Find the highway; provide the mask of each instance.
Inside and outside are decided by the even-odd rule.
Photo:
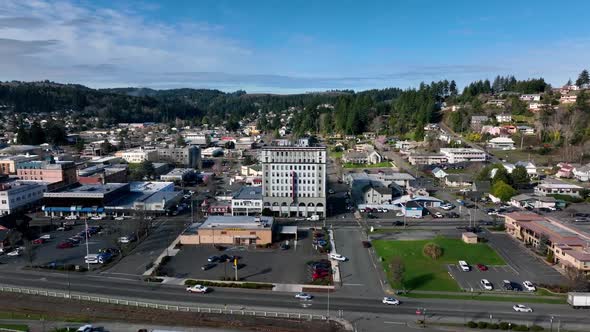
[[[465,320],[487,320],[492,315],[495,320],[542,322],[547,322],[551,316],[559,317],[562,324],[571,324],[590,323],[590,319],[584,311],[577,311],[566,305],[530,304],[534,313],[517,313],[512,310],[510,302],[493,302],[435,299],[403,299],[401,306],[387,306],[382,304],[380,298],[366,297],[349,297],[340,295],[336,292],[330,295],[318,293],[312,301],[301,301],[294,298],[293,294],[268,291],[261,291],[217,288],[207,295],[186,293],[182,286],[149,283],[145,283],[136,278],[107,277],[98,275],[83,275],[72,273],[68,274],[31,271],[11,271],[3,269],[0,273],[1,284],[8,286],[27,287],[54,290],[63,292],[82,293],[122,299],[144,300],[166,304],[198,306],[197,305],[234,309],[250,309],[327,315],[329,302],[331,315],[335,316],[338,311],[342,310],[344,319],[370,314],[383,319],[389,317],[393,319],[415,315],[417,308],[427,308],[427,319],[433,320],[443,317]]]

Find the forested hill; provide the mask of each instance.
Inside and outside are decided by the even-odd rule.
[[[231,128],[237,126],[238,121],[262,111],[263,113],[278,112],[293,107],[302,109],[311,105],[334,104],[343,96],[350,98],[364,98],[374,103],[384,103],[398,97],[402,90],[395,88],[363,91],[358,93],[349,90],[289,95],[259,94],[248,94],[244,91],[226,93],[218,90],[200,89],[182,89],[158,90],[142,88],[92,89],[81,85],[61,84],[47,81],[39,82],[14,82],[0,82],[0,105],[4,108],[20,113],[63,112],[72,110],[87,116],[99,116],[105,125],[120,122],[137,122],[144,121],[171,122],[178,118],[192,121],[197,124],[204,122],[215,125],[224,124]]]

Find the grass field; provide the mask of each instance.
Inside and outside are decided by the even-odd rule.
[[[29,330],[27,325],[13,324],[4,324],[0,323],[0,329],[4,329],[20,331],[27,331]]]
[[[374,240],[373,245],[378,255],[384,259],[383,265],[388,277],[389,281],[393,288],[400,289],[401,285],[392,284],[388,263],[393,256],[401,256],[405,264],[404,287],[409,290],[444,291],[460,291],[459,285],[449,276],[447,264],[457,264],[457,261],[462,260],[490,265],[504,265],[505,263],[494,250],[486,244],[465,244],[461,240],[438,237],[432,240],[406,241]],[[433,260],[424,256],[422,252],[423,246],[431,241],[439,245],[443,250],[443,255],[437,260]]]
[[[330,150],[329,155],[332,159],[341,159],[343,154],[345,153],[342,151],[337,152],[335,151],[331,151]]]
[[[343,164],[343,168],[363,168],[361,169],[370,168],[379,168],[392,167],[392,166],[391,162],[387,161],[375,164],[363,164],[345,163]]]

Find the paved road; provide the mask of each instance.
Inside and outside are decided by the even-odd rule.
[[[330,296],[316,293],[316,298],[304,306],[301,301],[294,299],[292,294],[267,291],[254,291],[218,288],[205,296],[197,294],[187,294],[182,287],[162,284],[150,284],[118,278],[99,276],[70,274],[69,283],[66,275],[55,273],[39,273],[31,271],[16,272],[0,271],[2,284],[60,290],[66,292],[69,284],[70,291],[88,293],[127,299],[141,299],[177,305],[197,305],[221,307],[228,305],[229,310],[242,308],[275,311],[306,312],[320,314],[326,314],[329,302],[331,315],[335,315],[340,309],[344,314],[344,318],[373,315],[390,319],[415,315],[416,308],[428,308],[428,318],[453,317],[482,320],[492,314],[498,319],[513,321],[525,319],[532,322],[546,322],[551,315],[559,317],[562,323],[568,324],[583,323],[590,324],[590,319],[586,313],[575,310],[566,305],[531,304],[536,312],[528,314],[516,313],[511,310],[511,303],[467,301],[436,299],[403,299],[403,304],[398,307],[385,306],[371,294],[353,297],[336,292]]]

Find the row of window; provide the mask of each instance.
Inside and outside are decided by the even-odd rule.
[[[317,166],[313,165],[271,165],[271,169],[274,170],[315,170]],[[322,171],[322,166],[318,166],[318,170]]]

